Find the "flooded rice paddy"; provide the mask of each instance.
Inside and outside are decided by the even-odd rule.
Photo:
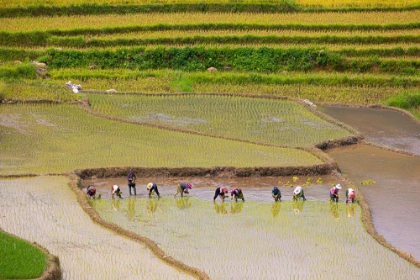
[[[64,177],[38,177],[8,180],[0,180],[0,217],[0,227],[6,231],[32,242],[37,242],[46,248],[53,254],[59,257],[64,279],[191,279],[193,278],[165,264],[153,255],[148,248],[131,240],[115,234],[100,226],[93,223],[89,217],[81,208],[76,199],[75,194],[67,187],[68,179]]]
[[[363,134],[367,141],[399,149],[418,154],[420,155],[420,126],[412,121],[409,117],[397,111],[388,109],[368,108],[338,107],[319,107],[321,111],[333,117],[338,120],[351,126]]]
[[[419,206],[420,192],[420,157],[400,154],[371,146],[361,145],[345,147],[332,150],[328,152],[337,162],[340,167],[342,172],[348,175],[348,178],[356,184],[365,197],[371,209],[373,222],[379,234],[384,236],[386,240],[394,246],[406,252],[411,254],[418,260],[420,260],[420,210]],[[376,181],[376,184],[368,185],[359,185],[364,180],[371,180]]]
[[[132,197],[117,199],[104,198],[92,201],[92,205],[102,218],[153,240],[169,255],[187,264],[201,269],[213,279],[339,279],[345,275],[347,279],[396,279],[402,277],[406,279],[415,279],[420,277],[420,269],[380,245],[366,232],[360,218],[360,207],[356,204],[335,203],[315,201],[298,202],[286,201],[280,203],[255,201],[250,198],[245,202],[214,202],[194,197],[201,189],[198,188],[184,198],[167,196],[160,198]],[[248,188],[244,194],[247,199]]]

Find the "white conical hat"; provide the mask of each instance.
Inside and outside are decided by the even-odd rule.
[[[301,186],[297,186],[294,191],[294,194],[297,195],[301,192],[302,188]]]
[[[335,187],[340,190],[341,189],[341,185],[339,184],[338,183]]]

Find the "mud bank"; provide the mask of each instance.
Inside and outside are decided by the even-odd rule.
[[[123,167],[101,168],[84,169],[76,170],[73,172],[82,179],[119,177],[127,175],[130,169],[140,177],[217,177],[221,178],[244,177],[286,176],[296,175],[300,176],[323,175],[329,174],[333,171],[335,166],[329,163],[306,167],[251,167],[247,168],[227,167],[197,168],[163,168]]]

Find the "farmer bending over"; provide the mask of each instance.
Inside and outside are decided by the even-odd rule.
[[[113,185],[111,189],[112,198],[114,199],[114,195],[116,195],[121,198],[122,198],[121,193],[121,191],[118,185]]]
[[[236,189],[232,189],[231,192],[231,201],[234,197],[235,198],[235,202],[237,202],[238,198],[241,199],[243,200],[241,201],[245,201],[244,198],[244,196],[241,189],[237,188]]]
[[[136,176],[132,171],[130,168],[129,174],[127,176],[128,181],[129,193],[130,197],[132,195],[131,190],[132,187],[134,191],[134,196],[136,196],[136,183],[135,185]]]
[[[192,188],[192,184],[188,183],[189,184],[183,183],[179,183],[181,184],[178,184],[176,193],[174,195],[175,198],[179,192],[181,195],[182,198],[184,193],[188,194],[189,192],[188,190]]]
[[[338,202],[339,197],[338,193],[341,188],[341,186],[342,185],[338,184],[337,185],[330,189],[330,199],[335,202]]]
[[[346,204],[351,200],[352,203],[354,203],[355,196],[355,192],[352,188],[348,188],[346,191]]]
[[[306,198],[304,194],[303,188],[301,186],[297,186],[294,190],[293,193],[293,200],[299,200],[301,197],[305,202]]]
[[[276,185],[274,188],[273,186],[272,193],[272,197],[274,198],[275,202],[281,201],[281,196],[282,198],[280,190]]]
[[[94,198],[96,193],[96,189],[93,185],[89,185],[87,188],[87,196],[90,198],[94,197],[92,198]]]
[[[213,200],[215,203],[215,199],[219,196],[222,200],[223,202],[225,198],[225,194],[228,194],[228,189],[224,187],[218,187],[215,192],[215,194]]]
[[[158,190],[158,188],[156,184],[156,183],[151,182],[147,185],[147,189],[149,193],[148,192],[149,198],[150,198],[153,193],[156,192],[156,193],[158,197],[159,198],[160,198],[160,194]]]

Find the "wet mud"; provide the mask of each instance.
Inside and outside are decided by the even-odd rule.
[[[414,121],[408,116],[397,110],[386,109],[382,108],[352,107],[330,107],[324,106],[319,108],[319,110],[351,126],[363,134],[367,141],[420,155],[420,126],[418,122]]]
[[[59,257],[64,279],[192,279],[192,277],[159,260],[147,247],[132,240],[121,236],[93,223],[91,219],[82,209],[76,199],[76,195],[68,188],[69,178],[51,176],[5,180],[0,180],[0,214],[0,227],[8,232],[32,242],[37,242]]]
[[[337,162],[343,174],[347,174],[348,178],[357,185],[359,189],[363,194],[370,207],[374,225],[378,233],[394,246],[410,254],[420,261],[420,225],[418,201],[420,197],[420,157],[401,154],[368,145],[356,145],[348,147],[343,147],[327,151]],[[365,185],[360,185],[361,181],[371,180],[376,182],[375,184]]]

